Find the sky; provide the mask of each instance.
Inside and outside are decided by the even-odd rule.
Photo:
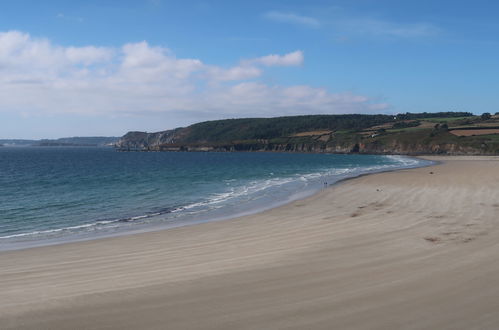
[[[258,1],[214,1],[120,0],[52,1],[0,0],[0,138],[52,138],[74,136],[120,136],[129,131],[159,131],[215,119],[313,114],[433,112],[438,111],[468,111],[476,114],[499,111],[498,89],[499,85],[499,1],[422,0]]]

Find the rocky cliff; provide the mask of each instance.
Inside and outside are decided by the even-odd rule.
[[[139,132],[137,131],[129,132],[122,137],[115,145],[119,150],[152,150],[156,149],[161,145],[168,144],[172,144],[176,142],[176,132],[180,130],[178,129],[174,130],[169,130],[153,133]]]

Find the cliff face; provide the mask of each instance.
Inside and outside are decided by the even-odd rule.
[[[119,150],[151,150],[163,144],[172,144],[175,140],[175,134],[176,130],[169,130],[165,131],[153,133],[139,132],[129,132],[122,137],[114,146]]]
[[[361,153],[380,154],[390,154],[413,155],[445,154],[452,155],[492,155],[497,154],[497,151],[492,150],[488,150],[485,148],[467,147],[452,143],[442,143],[428,144],[416,143],[411,145],[395,142],[390,145],[384,146],[369,144],[365,145],[361,144],[359,149]]]
[[[307,142],[295,143],[291,141],[288,143],[275,143],[267,141],[257,142],[244,142],[221,144],[181,144],[173,143],[174,139],[170,133],[161,132],[163,134],[157,133],[128,134],[120,141],[119,150],[124,151],[130,150],[141,151],[172,151],[193,152],[204,151],[227,152],[241,151],[252,152],[288,152],[333,153],[352,153],[418,155],[429,154],[468,155],[492,155],[497,154],[499,150],[490,148],[486,145],[474,146],[461,145],[454,143],[422,142],[407,143],[402,141],[394,140],[386,144],[375,140],[367,141],[360,141],[340,142],[332,140],[327,142],[320,142],[312,140]]]

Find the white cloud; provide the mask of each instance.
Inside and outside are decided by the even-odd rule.
[[[303,64],[304,60],[304,56],[302,51],[298,50],[284,55],[273,54],[253,59],[246,61],[246,63],[251,64],[261,64],[267,66],[298,66]]]
[[[89,46],[85,47],[69,47],[65,49],[65,56],[69,62],[74,63],[81,63],[85,65],[89,65],[101,62],[109,61],[113,57],[113,52],[109,49],[104,48],[100,47]]]
[[[70,66],[79,65],[90,65],[108,61],[113,57],[113,52],[110,48],[89,46],[87,47],[62,47],[53,45],[46,39],[33,39],[27,34],[16,31],[10,31],[8,32],[0,32],[0,63],[3,70],[10,70],[16,72],[33,72],[33,69],[37,70],[41,70],[46,73],[64,70]]]
[[[270,11],[265,13],[264,13],[263,17],[270,20],[283,23],[288,23],[306,26],[316,28],[321,25],[319,20],[315,18],[296,14],[287,12]]]
[[[301,50],[282,55],[269,55],[243,61],[232,67],[224,67],[205,64],[201,60],[192,58],[176,58],[169,49],[150,45],[146,42],[130,43],[118,48],[88,46],[84,47],[65,47],[52,44],[48,39],[38,39],[17,31],[0,33],[0,112],[12,112],[37,115],[58,114],[107,115],[120,116],[156,114],[203,114],[202,118],[288,115],[289,114],[343,113],[379,111],[388,106],[372,102],[367,97],[346,93],[330,93],[326,89],[307,86],[281,86],[264,84],[257,79],[264,74],[264,67],[275,65],[289,66],[302,64],[304,59]],[[197,121],[199,117],[192,116],[191,122]]]
[[[349,93],[341,93],[333,94],[322,88],[315,88],[303,85],[287,87],[281,86],[269,86],[265,84],[256,82],[244,82],[232,86],[223,93],[214,93],[206,96],[204,100],[208,104],[230,115],[234,108],[254,116],[290,115],[307,114],[354,113],[359,113],[372,112],[372,110],[380,110],[379,104],[370,104],[368,97],[356,95]],[[382,106],[386,109],[387,105]]]
[[[219,81],[230,81],[245,80],[258,77],[262,74],[262,70],[253,66],[241,65],[240,66],[236,66],[228,69],[224,69],[219,67],[215,67],[213,66],[208,69],[208,73],[212,80]]]

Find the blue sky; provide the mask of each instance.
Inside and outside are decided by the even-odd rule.
[[[156,0],[130,1],[28,1],[1,1],[0,25],[0,138],[52,138],[65,136],[122,135],[130,130],[156,131],[186,125],[203,120],[243,117],[328,113],[386,113],[434,111],[468,111],[476,113],[499,111],[499,103],[496,96],[499,85],[499,39],[499,4],[489,1],[385,1],[381,0],[319,1],[176,1]]]

